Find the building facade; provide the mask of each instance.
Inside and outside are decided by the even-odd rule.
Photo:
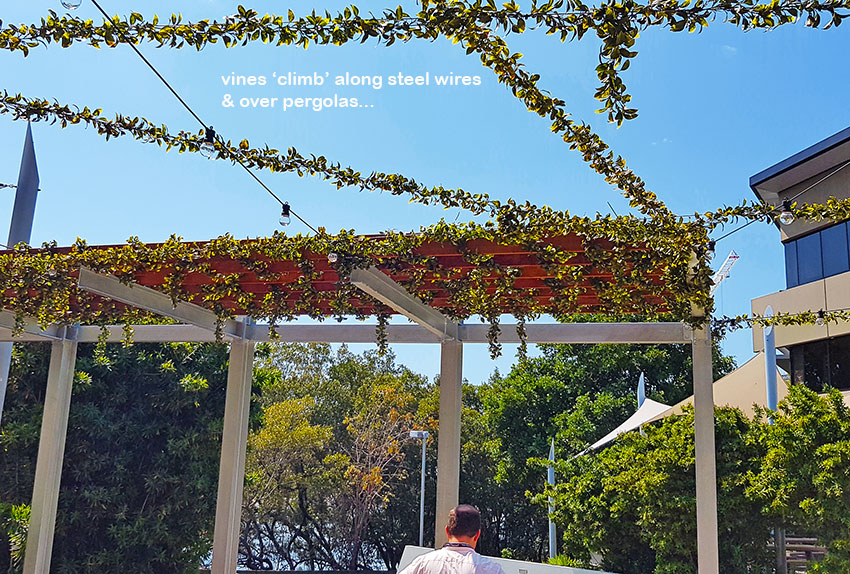
[[[752,300],[752,313],[762,315],[770,307],[774,313],[790,313],[806,311],[829,311],[850,309],[850,221],[795,221],[778,224],[785,254],[786,289]],[[840,199],[850,198],[850,127],[751,177],[750,186],[759,199],[781,208],[784,202],[799,203],[825,203],[830,196]],[[776,346],[785,354],[785,360],[780,362],[790,373],[792,382],[804,384],[820,392],[826,384],[844,390],[850,390],[850,323],[828,324],[775,327]],[[753,328],[754,351],[763,351],[763,334],[761,328]]]

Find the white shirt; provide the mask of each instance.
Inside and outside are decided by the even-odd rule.
[[[417,557],[405,568],[397,574],[504,574],[503,570],[499,564],[477,553],[471,547],[446,547]]]

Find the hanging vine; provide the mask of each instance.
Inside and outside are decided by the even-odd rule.
[[[592,30],[601,41],[597,96],[610,121],[620,124],[636,115],[620,75],[638,53],[633,49],[639,32],[653,26],[695,32],[717,18],[744,29],[767,29],[806,18],[805,26],[838,25],[846,17],[850,2],[843,0],[757,4],[727,1],[605,2],[593,8],[578,1],[535,2],[524,12],[512,1],[498,9],[493,1],[469,3],[421,1],[421,11],[412,17],[400,7],[362,18],[354,5],[335,15],[314,13],[306,17],[265,15],[243,8],[223,21],[184,22],[174,14],[167,23],[148,22],[137,12],[100,23],[51,14],[38,25],[0,25],[0,49],[23,52],[55,43],[67,47],[82,41],[96,47],[149,41],[160,47],[199,49],[220,42],[229,47],[257,41],[279,45],[339,44],[372,40],[385,44],[446,37],[473,54],[531,111],[549,120],[557,133],[649,220],[630,217],[579,218],[552,209],[439,186],[428,187],[402,175],[373,172],[367,175],[317,156],[221,140],[214,142],[218,159],[239,161],[250,168],[322,177],[334,186],[404,195],[421,204],[462,208],[492,218],[484,224],[437,224],[413,234],[390,233],[365,239],[347,230],[331,236],[322,229],[313,237],[281,235],[244,242],[225,236],[204,244],[185,244],[175,237],[160,246],[145,245],[133,238],[120,248],[89,248],[83,241],[63,251],[50,244],[39,251],[23,246],[0,254],[0,291],[20,326],[27,315],[44,324],[82,322],[100,324],[146,320],[146,315],[76,289],[74,275],[81,265],[131,282],[152,269],[162,274],[155,286],[176,300],[189,300],[212,309],[221,323],[236,313],[270,321],[272,336],[277,323],[304,314],[315,318],[378,315],[378,347],[385,348],[389,310],[355,289],[347,280],[352,269],[377,265],[400,274],[399,281],[413,294],[457,320],[478,315],[490,321],[491,352],[498,353],[499,316],[508,312],[517,318],[523,356],[525,321],[546,312],[564,320],[577,313],[639,314],[648,318],[662,314],[699,326],[708,319],[690,316],[694,307],[711,311],[708,235],[711,230],[740,219],[771,222],[778,208],[753,202],[696,215],[689,222],[675,216],[589,127],[570,118],[565,103],[539,87],[540,75],[529,73],[498,32],[521,33],[536,27],[565,40],[579,39]],[[18,119],[90,126],[107,139],[126,136],[182,152],[198,152],[204,135],[184,131],[174,134],[144,118],[121,116],[107,120],[100,109],[74,107],[2,92],[0,111]],[[520,287],[521,271],[469,246],[477,240],[523,247],[547,273],[544,291]],[[789,325],[850,319],[847,310],[780,314],[769,318],[743,315],[718,319],[714,325],[726,329],[746,325]],[[850,219],[850,201],[831,198],[824,204],[791,205],[795,216],[816,221]],[[465,264],[449,266],[437,258],[417,253],[418,248],[431,243],[455,246]],[[268,292],[257,293],[242,288],[247,274],[272,284]],[[221,271],[216,263],[225,260],[239,263],[245,271]],[[565,247],[556,240],[577,237],[579,246]]]

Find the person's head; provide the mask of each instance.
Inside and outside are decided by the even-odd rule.
[[[465,504],[461,504],[451,510],[446,528],[446,532],[449,540],[454,541],[465,542],[474,547],[480,535],[480,514],[477,508],[471,505]]]

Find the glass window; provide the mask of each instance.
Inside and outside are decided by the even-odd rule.
[[[848,236],[845,222],[820,231],[823,256],[823,273],[825,277],[845,272],[850,268],[850,260],[848,260]]]
[[[804,377],[804,381],[807,387],[818,392],[823,392],[824,386],[829,384],[830,369],[828,367],[829,363],[828,348],[827,340],[806,343],[803,347],[805,366]]]
[[[804,383],[805,371],[805,366],[803,348],[802,344],[790,348],[791,372],[791,381],[795,384],[800,384]]]
[[[821,237],[819,233],[813,234],[796,240],[797,246],[798,274],[799,283],[803,284],[821,279],[823,278],[823,271],[821,245]]]
[[[792,241],[784,244],[785,250],[786,284],[786,288],[791,288],[797,286],[799,283],[798,278],[796,241]]]
[[[845,336],[830,340],[829,345],[829,357],[831,369],[831,376],[830,385],[841,390],[846,390],[850,389],[850,336]]]

